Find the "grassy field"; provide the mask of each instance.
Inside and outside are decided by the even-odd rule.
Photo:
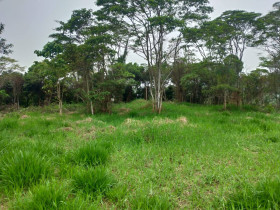
[[[0,116],[0,195],[2,209],[141,209],[280,209],[280,115],[276,113],[271,114],[261,113],[248,109],[242,110],[232,107],[230,111],[223,112],[219,106],[206,106],[183,104],[165,103],[162,115],[153,114],[149,102],[138,100],[131,103],[116,105],[111,115],[105,114],[90,116],[72,110],[82,110],[79,106],[68,106],[68,112],[61,116],[55,113],[51,107],[45,109],[31,108]]]

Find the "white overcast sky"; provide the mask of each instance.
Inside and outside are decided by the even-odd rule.
[[[30,67],[35,60],[41,60],[34,54],[34,50],[41,50],[42,48],[49,40],[48,36],[53,32],[53,28],[57,26],[54,20],[60,20],[65,21],[69,19],[73,10],[83,8],[89,8],[96,9],[94,0],[0,0],[0,22],[5,23],[5,32],[0,36],[4,36],[8,41],[14,45],[12,57],[19,61],[22,66]],[[219,16],[223,11],[236,9],[257,12],[265,14],[272,9],[272,5],[279,0],[210,0],[210,4],[214,7],[214,11],[211,15],[212,18]],[[257,67],[259,63],[259,54],[263,51],[254,49],[247,49],[245,55],[244,62],[245,60],[245,71],[250,71]],[[142,62],[136,55],[130,55],[128,62]]]

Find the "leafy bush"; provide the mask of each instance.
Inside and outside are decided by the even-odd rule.
[[[264,106],[262,110],[264,111],[262,112],[269,113],[274,113],[276,110],[274,106],[270,104],[268,105],[266,105],[265,108]]]
[[[74,191],[82,191],[83,193],[91,195],[91,196],[104,195],[115,185],[115,182],[111,175],[107,173],[105,169],[103,168],[97,167],[99,168],[90,168],[87,170],[78,171],[73,177],[73,182],[72,182],[74,189]]]
[[[36,153],[28,151],[21,151],[17,152],[12,152],[4,157],[0,163],[0,184],[2,188],[9,189],[19,189],[28,187],[39,182],[42,178],[49,177],[51,173],[50,163]]]

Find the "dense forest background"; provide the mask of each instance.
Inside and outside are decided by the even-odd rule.
[[[59,25],[50,36],[51,40],[40,50],[34,52],[45,60],[35,63],[26,71],[13,59],[8,56],[12,51],[12,45],[6,40],[0,37],[0,109],[34,106],[43,106],[58,102],[60,114],[63,112],[63,103],[84,103],[89,113],[93,114],[97,112],[111,112],[112,103],[127,102],[140,98],[152,101],[154,111],[160,113],[162,109],[162,102],[167,100],[203,104],[222,104],[225,110],[228,104],[235,104],[240,107],[244,105],[252,105],[269,109],[280,109],[280,2],[274,4],[271,11],[267,14],[262,14],[238,10],[226,11],[218,18],[211,20],[208,16],[214,9],[208,5],[208,0],[192,0],[188,1],[178,0],[129,0],[125,1],[115,0],[98,0],[99,11],[94,11],[87,9],[75,10],[69,20],[65,22],[59,21]],[[243,54],[248,47],[258,47],[267,52],[267,56],[261,58],[260,68],[252,70],[248,73],[243,73]],[[127,63],[126,58],[131,51],[146,60],[146,64]],[[4,30],[4,24],[0,23],[0,36]]]

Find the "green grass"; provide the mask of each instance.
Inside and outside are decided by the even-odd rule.
[[[11,151],[10,154],[5,155],[2,159],[0,165],[0,187],[7,190],[15,190],[27,188],[33,185],[38,183],[41,179],[49,177],[51,173],[51,169],[50,162],[46,161],[45,158],[40,156],[34,152],[26,151]]]
[[[163,196],[149,196],[139,195],[131,201],[131,209],[146,210],[152,209],[155,210],[167,210],[172,209],[172,206],[167,198]]]
[[[94,142],[90,142],[88,143],[87,143],[76,150],[73,151],[71,155],[70,153],[70,158],[73,162],[86,166],[96,166],[104,164],[108,161],[109,157],[109,148],[99,144],[97,144]]]
[[[241,109],[231,105],[225,113],[220,106],[206,106],[186,104],[164,103],[162,115],[158,115],[152,112],[151,103],[143,100],[138,100],[131,103],[114,105],[112,114],[99,114],[92,116],[84,114],[81,105],[67,105],[68,112],[61,116],[57,114],[54,105],[43,109],[31,107],[17,112],[8,114],[0,119],[0,199],[2,208],[33,209],[243,209],[279,209],[280,127],[280,116],[277,112],[268,113],[258,112],[256,108],[248,107]]]
[[[58,183],[54,183],[46,182],[33,188],[31,192],[29,192],[29,194],[23,198],[19,199],[13,206],[14,209],[24,209],[28,210],[45,209],[63,209],[66,205],[67,196],[70,194],[67,190],[62,187]]]
[[[90,168],[87,170],[79,170],[74,174],[72,183],[74,192],[78,192],[81,191],[85,194],[90,196],[95,197],[98,195],[106,195],[107,192],[114,186],[115,182],[113,177],[103,168],[97,167],[99,168]]]
[[[280,208],[280,181],[278,180],[271,180],[259,184],[256,188],[250,189],[252,188],[246,188],[245,190],[239,191],[232,195],[229,200],[226,204],[226,208],[229,209],[275,209],[275,210]]]

